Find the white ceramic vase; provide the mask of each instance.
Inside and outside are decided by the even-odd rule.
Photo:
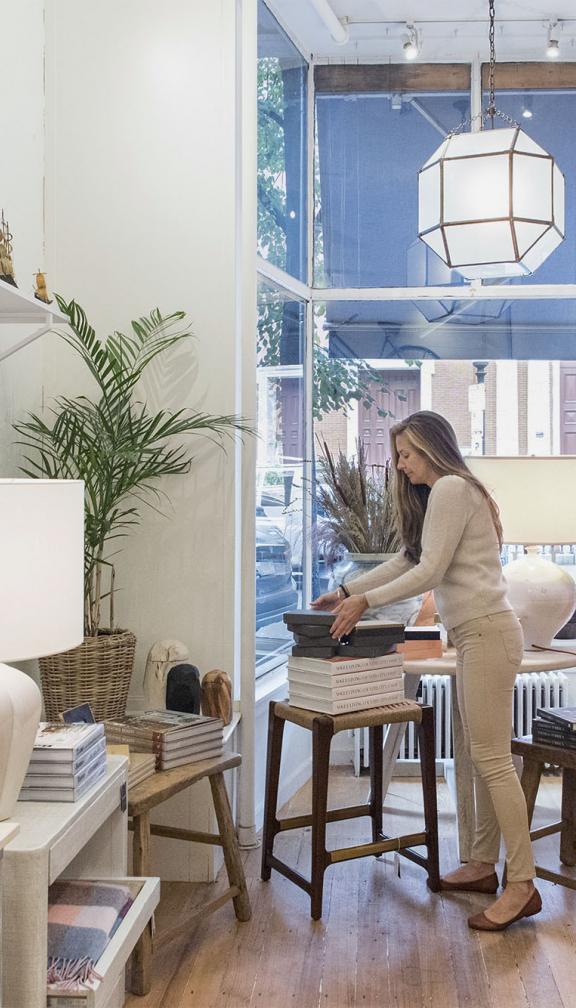
[[[528,548],[527,555],[506,565],[503,570],[508,589],[508,598],[522,625],[525,647],[536,645],[546,648],[551,646],[556,633],[563,627],[576,607],[576,585],[568,573],[560,566],[537,555],[537,548]]]
[[[365,554],[346,552],[340,562],[335,565],[329,590],[334,590],[338,585],[370,571],[380,564],[392,559],[397,555],[396,553],[380,554]],[[420,610],[422,602],[422,595],[385,606],[368,610],[367,614],[368,618],[385,620],[389,622],[396,622],[408,625],[415,620]]]
[[[29,676],[19,670],[4,664],[0,664],[0,821],[12,818],[18,797],[29,763],[35,740],[40,717],[42,700],[39,688]]]

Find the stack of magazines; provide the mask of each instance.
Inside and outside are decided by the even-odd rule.
[[[106,748],[103,725],[99,723],[93,724],[66,724],[61,722],[45,723],[40,722],[27,773],[18,800],[73,802],[80,798],[106,774]]]
[[[131,751],[155,753],[157,770],[169,769],[180,765],[220,756],[223,750],[223,722],[220,718],[163,710],[150,710],[103,722],[108,743],[129,745]]]
[[[559,746],[563,748],[576,749],[576,707],[558,707],[554,708],[537,708],[537,717],[533,719],[532,730],[533,742],[546,745]]]
[[[289,702],[294,706],[330,714],[347,713],[387,705],[404,699],[403,662],[401,653],[393,653],[371,658],[339,658],[320,659],[308,657],[288,657]]]

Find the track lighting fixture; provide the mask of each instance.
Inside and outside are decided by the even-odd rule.
[[[560,50],[558,32],[558,22],[553,22],[549,24],[548,33],[548,37],[546,51],[547,58],[552,60],[560,58]]]
[[[419,54],[419,49],[418,34],[413,24],[406,24],[407,33],[402,36],[404,59],[411,60],[416,59]]]

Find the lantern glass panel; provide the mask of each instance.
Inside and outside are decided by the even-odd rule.
[[[451,262],[461,264],[504,263],[515,258],[510,223],[505,222],[483,222],[466,225],[446,226],[445,231]],[[463,264],[460,270],[468,276]]]
[[[447,157],[466,157],[488,153],[508,152],[511,148],[515,133],[515,129],[497,129],[493,130],[484,130],[473,133],[464,133],[451,136],[447,153]]]
[[[514,225],[518,247],[518,251],[520,258],[524,257],[533,244],[547,231],[547,225],[540,223],[536,224],[531,222],[515,221]]]
[[[512,160],[513,164],[512,203],[512,213],[514,217],[536,220],[551,223],[552,219],[552,159],[514,154]]]
[[[464,222],[509,217],[509,154],[498,154],[485,157],[464,158],[444,161],[444,222],[449,223]]]
[[[431,249],[445,261],[446,261],[446,253],[441,228],[438,228],[433,231],[428,233],[425,240]],[[447,282],[446,280],[439,282]]]
[[[531,272],[538,268],[547,257],[562,241],[562,237],[558,233],[555,228],[551,227],[546,233],[528,253],[524,256],[523,261],[527,269]]]
[[[440,176],[440,165],[436,164],[420,173],[419,178],[419,231],[424,231],[440,223],[440,193],[441,189]]]
[[[548,156],[548,152],[522,130],[520,130],[514,146],[515,151],[537,154],[538,155]]]
[[[554,165],[553,174],[553,196],[554,222],[559,231],[563,234],[565,233],[565,188],[563,176],[557,165]]]
[[[447,138],[434,152],[429,158],[423,165],[422,168],[424,169],[438,161],[442,157],[443,157],[450,142],[450,138]]]

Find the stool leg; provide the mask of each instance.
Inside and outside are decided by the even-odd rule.
[[[369,728],[369,757],[371,790],[370,795],[370,812],[372,823],[372,841],[376,842],[382,838],[383,781],[383,725],[378,725]]]
[[[521,785],[526,800],[528,821],[528,825],[530,829],[542,772],[544,768],[544,764],[524,757],[521,779]],[[502,887],[505,888],[507,880],[507,866],[505,863],[502,879]]]
[[[434,712],[432,706],[423,706],[422,711],[422,719],[419,729],[419,748],[422,782],[427,854],[428,886],[434,892],[439,891],[440,886],[437,799],[436,782],[435,753]]]
[[[209,778],[217,821],[222,844],[225,863],[230,886],[236,886],[239,890],[239,894],[233,898],[234,907],[237,918],[241,921],[248,921],[251,917],[251,907],[234,823],[224,780],[222,773],[215,773]]]
[[[326,850],[326,825],[330,747],[333,734],[333,728],[331,719],[320,717],[313,720],[312,771],[312,817],[311,830],[312,852],[311,875],[311,916],[315,921],[322,917],[322,907],[324,872],[329,862]]]
[[[151,988],[151,965],[152,949],[151,922],[147,922],[146,926],[134,948],[131,959],[131,992],[140,996],[148,994]],[[150,875],[150,831],[149,814],[145,812],[133,817],[133,874],[138,877],[144,877]]]
[[[563,823],[561,831],[560,854],[560,859],[562,863],[568,866],[576,865],[576,773],[575,769],[564,768],[562,783],[562,819]]]
[[[261,879],[267,881],[271,876],[271,870],[268,859],[272,856],[275,835],[278,831],[278,822],[276,817],[283,736],[285,722],[283,718],[278,718],[275,713],[276,702],[271,701],[269,707],[268,737],[264,813],[262,848]]]

